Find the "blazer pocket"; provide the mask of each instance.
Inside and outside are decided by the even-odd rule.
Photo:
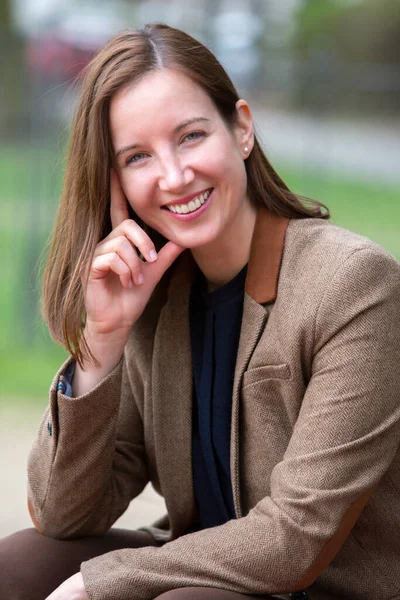
[[[278,365],[266,365],[258,367],[253,368],[245,372],[243,378],[243,383],[242,387],[244,388],[249,385],[256,384],[268,379],[290,379],[291,375],[290,369],[287,364],[282,364]]]

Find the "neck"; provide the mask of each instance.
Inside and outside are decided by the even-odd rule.
[[[241,212],[228,227],[225,228],[223,235],[205,246],[191,249],[195,261],[207,280],[210,290],[218,288],[232,280],[242,269],[247,263],[249,259],[251,244],[257,213],[257,209],[249,204],[248,209],[244,214]]]

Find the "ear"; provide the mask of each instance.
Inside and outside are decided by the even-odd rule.
[[[254,143],[254,134],[252,114],[248,103],[243,99],[239,99],[236,104],[237,118],[234,127],[234,132],[240,153],[245,160],[252,151]]]

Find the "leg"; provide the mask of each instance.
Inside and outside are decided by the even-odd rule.
[[[217,588],[195,587],[188,587],[186,588],[181,588],[168,591],[158,596],[153,600],[277,600],[270,596],[260,596],[248,595]]]
[[[149,533],[138,531],[131,531],[120,529],[111,529],[106,535],[99,537],[90,537],[73,540],[55,540],[41,535],[34,529],[25,529],[0,540],[0,598],[6,600],[43,600],[66,579],[79,571],[81,562],[108,552],[123,548],[137,548],[156,544]]]

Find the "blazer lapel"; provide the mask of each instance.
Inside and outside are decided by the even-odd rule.
[[[168,299],[161,311],[154,342],[154,353],[152,379],[152,388],[154,412],[154,433],[158,471],[161,488],[167,504],[170,522],[176,528],[171,532],[174,538],[188,531],[196,519],[196,509],[193,490],[191,448],[192,444],[192,404],[193,382],[189,322],[189,303],[194,264],[191,254],[187,251],[183,253],[177,263],[169,286]],[[234,500],[237,517],[241,516],[239,472],[239,406],[241,382],[251,356],[264,329],[269,315],[269,308],[261,305],[275,300],[284,240],[288,219],[276,216],[262,208],[259,212],[253,236],[246,282],[241,332],[234,378],[231,437],[231,469]]]
[[[186,532],[194,522],[196,511],[193,491],[191,450],[192,440],[192,367],[189,324],[189,303],[193,263],[191,256],[184,252],[170,283],[168,299],[161,312],[155,338],[152,383],[154,413],[154,434],[159,478],[162,492],[166,501],[170,523],[177,527],[172,532],[173,538]]]
[[[242,323],[234,378],[232,404],[231,439],[230,459],[231,465],[231,475],[234,505],[237,518],[243,517],[242,512],[240,498],[239,448],[239,438],[240,434],[239,423],[240,390],[243,376],[251,356],[264,329],[268,318],[268,310],[256,302],[245,292],[243,311]]]
[[[284,241],[289,219],[272,214],[268,210],[261,208],[258,213],[251,246],[245,289],[242,322],[234,379],[232,403],[231,442],[231,450],[230,454],[232,487],[236,515],[239,519],[242,515],[240,493],[239,452],[240,430],[239,426],[240,392],[243,377],[251,357],[264,330],[269,316],[270,308],[262,304],[271,304],[276,300],[280,267],[283,253]]]

